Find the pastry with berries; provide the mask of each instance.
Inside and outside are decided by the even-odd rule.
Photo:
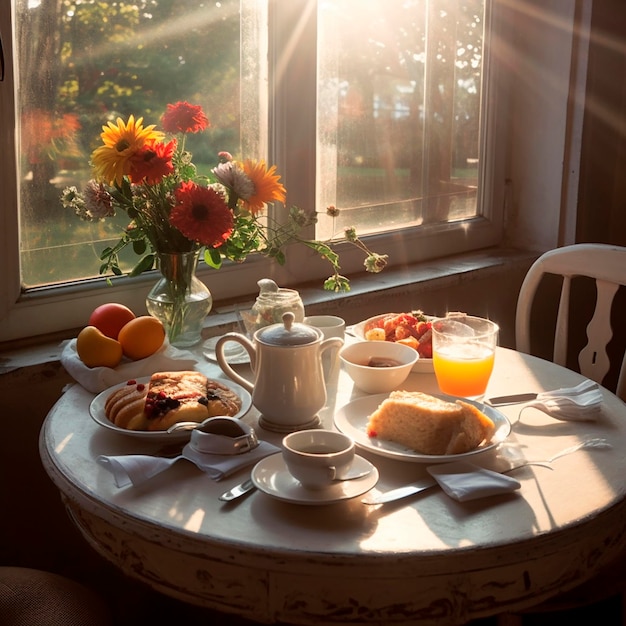
[[[209,379],[201,373],[192,371],[154,373],[147,384],[131,380],[124,386],[112,392],[105,402],[105,413],[108,419],[118,427],[130,430],[165,431],[176,423],[186,421],[199,423],[210,417],[221,416],[235,416],[242,407],[242,400],[234,391],[217,381]]]

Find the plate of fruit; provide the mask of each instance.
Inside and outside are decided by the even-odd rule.
[[[357,339],[367,341],[389,341],[403,343],[417,350],[420,357],[412,368],[413,372],[433,372],[432,351],[432,340],[431,321],[434,317],[425,315],[422,311],[415,310],[410,312],[400,313],[387,313],[371,317],[354,325],[350,330]]]

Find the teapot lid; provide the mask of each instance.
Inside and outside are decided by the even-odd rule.
[[[268,345],[283,346],[293,346],[304,345],[316,342],[320,337],[315,328],[299,323],[294,323],[295,315],[291,312],[285,312],[282,316],[282,322],[260,329],[257,336],[258,340]]]

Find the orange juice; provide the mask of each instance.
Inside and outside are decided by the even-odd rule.
[[[494,365],[494,351],[485,345],[470,344],[459,346],[445,346],[433,352],[433,364],[439,387],[442,393],[464,397],[476,397],[484,394]]]

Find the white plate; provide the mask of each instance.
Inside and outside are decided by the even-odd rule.
[[[511,425],[506,416],[496,409],[487,405],[462,398],[443,395],[436,396],[449,401],[460,399],[476,406],[494,422],[496,430],[491,441],[469,452],[451,455],[423,455],[396,443],[376,438],[370,438],[366,432],[366,428],[369,416],[389,394],[386,393],[361,397],[341,407],[334,416],[334,421],[338,430],[353,438],[358,447],[384,457],[413,462],[426,463],[440,463],[459,460],[479,454],[491,449],[503,442],[509,435],[511,431]]]
[[[227,362],[231,365],[245,364],[250,363],[250,358],[246,349],[240,344],[234,341],[227,341],[224,347],[224,355]],[[217,362],[215,347],[217,342],[220,337],[214,337],[205,341],[203,345],[203,353],[206,358],[213,362]]]
[[[265,458],[258,462],[252,470],[251,479],[257,488],[268,495],[282,501],[306,505],[322,505],[356,497],[365,493],[375,486],[379,477],[378,470],[364,458],[356,455],[352,468],[357,471],[371,470],[369,474],[361,478],[334,483],[326,489],[320,490],[305,489],[289,472],[285,464],[282,452]]]
[[[182,441],[191,437],[191,431],[177,431],[170,433],[163,431],[137,431],[121,428],[112,423],[106,416],[104,408],[107,399],[112,392],[119,388],[125,387],[127,383],[125,382],[114,386],[98,394],[91,402],[89,411],[92,418],[100,425],[115,432],[128,436],[138,438],[149,441],[166,442],[171,442]],[[243,417],[250,409],[252,402],[250,393],[238,384],[220,379],[214,379],[230,389],[238,395],[242,403],[241,410],[233,417],[238,418]],[[134,379],[139,383],[149,384],[150,376]]]
[[[393,313],[387,313],[368,318],[346,329],[350,333],[359,340],[364,341],[365,339],[365,327],[373,322],[389,315],[398,315]],[[422,373],[430,373],[434,372],[433,360],[430,358],[424,358],[420,356],[412,368],[411,372]],[[432,317],[425,316],[429,319]]]

